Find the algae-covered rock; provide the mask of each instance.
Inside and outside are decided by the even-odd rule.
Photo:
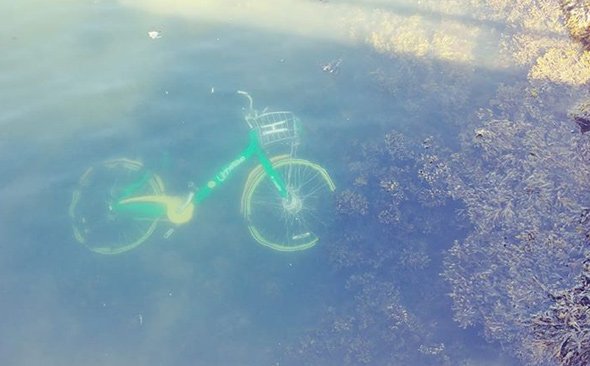
[[[578,41],[588,50],[590,50],[590,3],[586,0],[562,0],[561,5],[565,18],[565,23],[572,38]]]

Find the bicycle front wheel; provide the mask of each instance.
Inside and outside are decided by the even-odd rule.
[[[113,205],[120,200],[131,196],[146,195],[162,195],[165,187],[158,176],[146,170],[140,162],[124,159],[116,159],[107,161],[89,168],[80,179],[78,188],[74,191],[69,211],[76,240],[94,252],[102,254],[119,254],[135,248],[149,238],[156,228],[158,219],[135,217],[130,214],[113,211]]]
[[[325,224],[332,207],[332,194],[335,189],[335,185],[326,170],[320,166],[307,160],[291,158],[287,155],[275,157],[271,159],[273,166],[279,173],[283,179],[288,192],[288,198],[281,196],[261,165],[252,170],[247,179],[241,202],[242,213],[247,221],[249,230],[253,238],[260,244],[278,251],[299,251],[313,247],[319,240],[318,234]]]

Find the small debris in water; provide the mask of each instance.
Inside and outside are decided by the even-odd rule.
[[[148,32],[148,36],[152,39],[160,39],[161,37],[161,32],[159,31],[153,30]]]
[[[337,60],[333,60],[328,63],[322,65],[322,71],[332,74],[337,74],[339,71],[342,60],[343,59],[335,59]]]

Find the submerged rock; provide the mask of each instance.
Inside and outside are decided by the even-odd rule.
[[[580,132],[583,134],[590,131],[590,102],[585,102],[578,105],[570,114],[570,118],[572,118],[576,124],[580,127]]]

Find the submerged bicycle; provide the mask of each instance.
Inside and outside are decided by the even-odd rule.
[[[259,112],[253,108],[253,100],[247,92],[237,91],[249,100],[249,107],[245,115],[245,120],[249,127],[249,143],[237,158],[226,164],[202,186],[192,187],[186,195],[180,196],[166,194],[164,183],[160,177],[137,161],[122,158],[109,160],[87,169],[80,179],[78,188],[74,191],[69,211],[76,240],[95,252],[102,254],[118,254],[134,249],[147,240],[155,231],[159,223],[167,222],[171,227],[163,236],[168,238],[177,226],[190,222],[198,206],[220,187],[244,162],[256,157],[259,164],[251,170],[246,180],[241,199],[241,210],[251,236],[260,244],[279,251],[299,251],[313,247],[318,241],[317,230],[322,224],[322,209],[329,209],[335,186],[327,171],[318,164],[296,157],[296,150],[299,143],[300,122],[292,112]],[[279,144],[286,146],[289,153],[271,157],[267,156],[267,147]]]

